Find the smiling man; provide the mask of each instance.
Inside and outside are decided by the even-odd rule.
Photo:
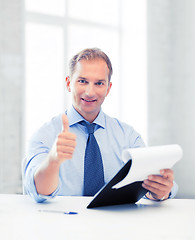
[[[112,69],[111,63],[107,55],[99,49],[93,48],[83,50],[74,56],[70,62],[70,76],[66,77],[66,85],[67,89],[72,95],[72,106],[63,113],[45,124],[34,134],[30,142],[27,155],[24,166],[24,186],[25,192],[33,196],[36,201],[41,202],[58,195],[71,196],[92,196],[117,173],[124,164],[121,158],[122,151],[126,148],[144,147],[144,143],[139,134],[130,126],[114,118],[111,118],[102,111],[101,106],[111,89],[112,85],[111,81]],[[148,190],[147,197],[155,200],[171,198],[176,194],[176,185],[173,184],[173,171],[169,169],[163,169],[160,176],[150,176],[144,182],[142,186]]]
[[[111,88],[112,84],[109,79],[109,71],[108,67],[106,63],[103,59],[94,59],[89,61],[83,60],[78,62],[75,67],[74,71],[71,75],[71,82],[69,77],[66,78],[66,82],[69,93],[72,91],[72,100],[74,108],[89,122],[93,122],[95,118],[96,118],[100,111],[101,106],[105,98],[108,94]]]

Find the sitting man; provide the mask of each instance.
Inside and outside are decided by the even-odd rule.
[[[83,50],[74,56],[70,62],[70,76],[66,77],[66,85],[67,89],[72,95],[72,106],[62,114],[53,118],[53,119],[42,126],[33,136],[30,142],[26,159],[24,166],[24,188],[26,193],[31,195],[36,201],[41,202],[56,195],[71,196],[92,196],[118,172],[124,164],[121,158],[121,154],[124,149],[129,148],[144,147],[144,143],[140,135],[130,126],[122,122],[115,118],[111,118],[102,111],[101,106],[112,87],[111,77],[112,73],[112,65],[107,55],[97,48]],[[148,190],[147,197],[153,200],[167,199],[175,196],[177,189],[177,185],[173,183],[174,174],[171,169],[162,169],[159,175],[151,175],[144,181],[142,186]]]

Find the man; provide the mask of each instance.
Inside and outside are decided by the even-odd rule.
[[[31,139],[24,169],[24,187],[26,192],[34,197],[36,201],[40,202],[58,195],[93,195],[106,183],[115,175],[124,164],[121,159],[122,150],[126,148],[143,147],[144,143],[139,134],[130,126],[106,115],[101,109],[102,104],[109,93],[112,86],[111,80],[112,70],[112,66],[110,61],[106,54],[98,49],[94,48],[92,49],[85,49],[73,57],[70,62],[70,76],[66,78],[66,86],[68,91],[72,93],[72,106],[63,114],[54,118],[43,126]],[[166,199],[175,195],[173,180],[174,176],[172,169],[162,169],[161,176],[153,175],[149,176],[143,183],[143,187],[148,190],[146,197],[155,200]],[[99,152],[95,154],[94,159],[99,155],[99,161],[102,167],[101,177],[97,176],[99,167],[94,171],[86,168],[87,162],[90,157],[87,151],[90,136],[92,136]],[[87,187],[92,183],[94,178],[97,186],[98,178],[102,178],[102,182],[97,187],[92,194],[85,193]],[[89,123],[95,127],[92,135],[87,131]],[[87,182],[87,175],[92,171],[94,172]],[[96,165],[94,161],[91,166]],[[90,150],[92,155],[94,150]],[[89,157],[86,157],[87,153]]]

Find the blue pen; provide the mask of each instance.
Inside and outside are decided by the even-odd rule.
[[[76,212],[71,212],[73,211],[67,212],[56,210],[50,210],[44,209],[40,209],[39,212],[43,212],[52,213],[59,213],[63,214],[72,215],[79,214]]]

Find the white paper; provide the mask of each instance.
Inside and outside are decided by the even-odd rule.
[[[139,148],[133,148],[124,150],[122,154],[122,158],[125,163],[130,159],[132,159],[132,164],[130,169],[126,177],[121,181],[112,187],[113,188],[119,188],[136,181],[142,181],[146,179],[147,179],[148,175],[154,174],[158,174],[159,176],[161,169],[172,168],[174,164],[182,158],[183,154],[183,152],[180,146],[176,144],[172,145],[168,145],[158,146]]]

